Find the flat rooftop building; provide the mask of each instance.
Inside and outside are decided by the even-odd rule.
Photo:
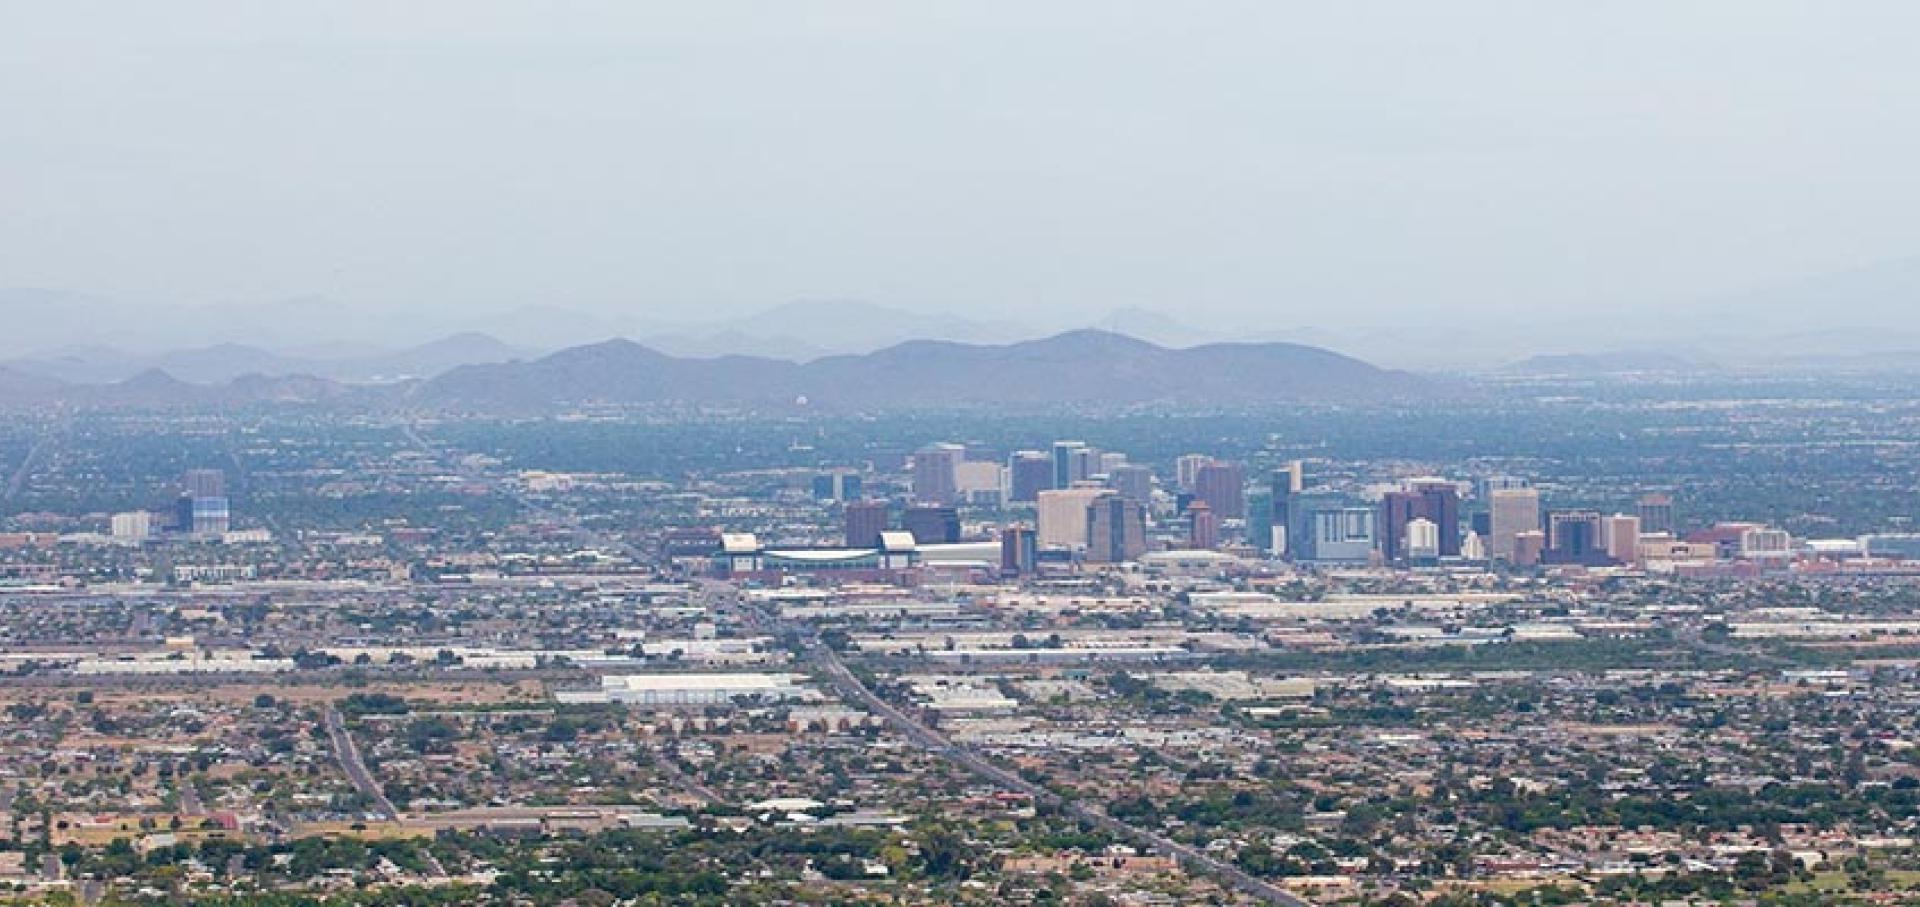
[[[763,673],[664,673],[658,674],[612,675],[602,677],[600,695],[608,702],[641,705],[726,705],[738,698],[753,697],[774,701],[804,698],[808,692],[800,684],[803,679],[802,675]]]

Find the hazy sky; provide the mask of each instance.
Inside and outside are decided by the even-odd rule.
[[[1798,275],[1920,253],[1920,3],[1892,2],[1326,3],[721,3],[14,2],[0,6],[0,286],[54,287],[167,304],[321,295],[354,302],[482,309],[543,303],[677,319],[743,311],[804,297],[838,297],[996,317],[1091,317],[1119,306],[1143,306],[1236,323],[1329,325],[1648,307]]]

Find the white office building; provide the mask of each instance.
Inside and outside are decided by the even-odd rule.
[[[146,511],[133,511],[114,514],[111,518],[111,537],[115,542],[133,545],[144,543],[151,536],[152,524],[152,514]]]

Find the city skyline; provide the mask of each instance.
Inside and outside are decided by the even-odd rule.
[[[1920,5],[1757,0],[1552,5],[1519,0],[911,5],[873,0],[635,4],[597,0],[72,3],[9,5],[0,48],[0,893],[20,907],[582,907],[889,904],[901,907],[1709,907],[1920,907],[1920,251],[1911,222],[1920,205]]]

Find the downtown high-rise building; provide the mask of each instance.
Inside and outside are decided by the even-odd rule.
[[[1601,531],[1604,548],[1610,559],[1621,564],[1636,564],[1639,560],[1638,550],[1641,533],[1641,520],[1637,515],[1616,514],[1602,519]]]
[[[916,504],[904,510],[901,520],[901,528],[912,535],[917,544],[949,544],[959,542],[961,534],[961,525],[957,510],[952,505]]]
[[[1220,520],[1205,501],[1195,501],[1189,507],[1187,512],[1190,523],[1188,546],[1193,549],[1208,550],[1217,548],[1220,543]]]
[[[1602,537],[1602,518],[1600,512],[1589,510],[1565,510],[1549,512],[1546,519],[1546,559],[1561,563],[1578,563],[1591,561],[1606,556],[1605,543]]]
[[[1245,529],[1245,540],[1249,546],[1260,552],[1278,555],[1285,555],[1277,542],[1273,520],[1275,510],[1269,492],[1256,488],[1248,493],[1247,505],[1248,511]],[[1285,533],[1281,532],[1280,538],[1284,538]]]
[[[1007,484],[1007,468],[995,461],[963,460],[955,465],[955,486],[956,498],[963,503],[997,507],[1002,504]]]
[[[1490,500],[1493,494],[1500,491],[1525,489],[1531,487],[1531,481],[1525,477],[1510,475],[1490,475],[1477,480],[1476,495],[1482,500]]]
[[[843,545],[849,548],[875,548],[879,546],[881,532],[887,531],[889,522],[888,503],[880,500],[859,500],[846,503],[843,512]]]
[[[1245,470],[1239,464],[1215,460],[1200,466],[1194,473],[1192,499],[1207,503],[1217,517],[1223,520],[1240,520],[1245,518],[1246,512]]]
[[[1301,503],[1293,511],[1294,526],[1289,532],[1294,559],[1307,562],[1361,564],[1369,562],[1378,547],[1378,508],[1344,505],[1332,500]]]
[[[1488,552],[1491,558],[1498,561],[1514,562],[1516,537],[1520,533],[1542,529],[1539,491],[1531,488],[1503,488],[1492,490],[1489,495],[1490,520],[1489,527]]]
[[[1470,563],[1484,563],[1488,558],[1484,536],[1477,531],[1469,530],[1462,538],[1461,558]]]
[[[1002,531],[1000,539],[1001,547],[1001,573],[1011,576],[1025,576],[1034,572],[1038,558],[1037,534],[1033,528],[1025,526],[1007,526]]]
[[[1080,487],[1065,489],[1050,489],[1039,493],[1037,505],[1038,529],[1038,544],[1043,548],[1079,550],[1087,545],[1087,514],[1089,506],[1097,499],[1104,496],[1119,497],[1110,490],[1096,487]]]
[[[184,499],[189,534],[199,538],[216,538],[228,532],[231,527],[231,514],[229,498],[223,497],[194,497]]]
[[[1440,556],[1441,536],[1439,525],[1433,521],[1420,516],[1408,522],[1405,527],[1405,539],[1406,559],[1413,564],[1426,565],[1437,562]]]
[[[1531,567],[1540,564],[1544,557],[1546,549],[1546,533],[1542,530],[1536,529],[1518,533],[1514,536],[1511,563],[1516,567]]]
[[[1053,488],[1054,467],[1051,457],[1045,452],[1034,450],[1020,450],[1011,455],[1008,465],[1009,502],[1030,503],[1037,501],[1039,492]]]
[[[1663,533],[1677,534],[1677,522],[1674,501],[1671,495],[1664,493],[1649,493],[1638,499],[1637,514],[1641,523],[1641,531],[1648,534]]]
[[[1070,484],[1092,481],[1102,473],[1103,454],[1098,449],[1087,447],[1072,452],[1068,458],[1068,473]]]
[[[859,473],[849,469],[841,469],[814,475],[812,482],[812,495],[816,500],[849,501],[861,499],[863,492],[863,480]]]
[[[1117,563],[1135,560],[1146,552],[1145,511],[1141,504],[1109,491],[1089,503],[1084,515],[1086,530],[1086,561],[1098,563]]]
[[[1198,470],[1205,465],[1214,461],[1214,457],[1202,454],[1186,454],[1175,458],[1175,479],[1178,489],[1183,492],[1190,493],[1194,491]]]
[[[220,536],[229,531],[231,523],[230,501],[226,494],[223,471],[212,469],[195,469],[184,472],[181,484],[183,491],[176,504],[175,523],[178,530],[196,537],[209,538]]]
[[[1299,460],[1294,460],[1281,467],[1274,470],[1272,476],[1272,490],[1277,493],[1284,491],[1292,496],[1304,493],[1304,463]]]
[[[1149,467],[1140,464],[1122,463],[1108,468],[1106,484],[1122,496],[1142,504],[1150,504],[1152,500],[1154,479],[1152,471]]]
[[[916,451],[911,458],[912,494],[915,501],[936,504],[950,504],[958,499],[956,472],[965,455],[965,448],[958,444],[938,443],[928,445]]]
[[[152,514],[143,510],[112,514],[110,521],[110,529],[112,540],[122,544],[141,544],[148,540],[152,532]]]
[[[1052,489],[1069,489],[1076,483],[1086,480],[1093,474],[1099,453],[1088,446],[1085,442],[1061,440],[1053,443],[1051,451],[1053,466]]]
[[[1298,540],[1294,537],[1295,505],[1304,492],[1304,470],[1302,461],[1295,460],[1272,472],[1270,479],[1270,492],[1265,497],[1264,521],[1259,520],[1260,513],[1249,512],[1250,527],[1257,521],[1264,522],[1267,528],[1262,541],[1266,550],[1290,560],[1298,557]]]
[[[1434,524],[1438,532],[1438,557],[1457,557],[1460,553],[1460,520],[1458,487],[1452,482],[1435,478],[1423,478],[1410,481],[1406,489],[1387,493],[1382,499],[1378,524],[1380,551],[1388,560],[1403,560],[1409,557],[1407,545],[1407,525],[1415,519],[1424,519]]]

